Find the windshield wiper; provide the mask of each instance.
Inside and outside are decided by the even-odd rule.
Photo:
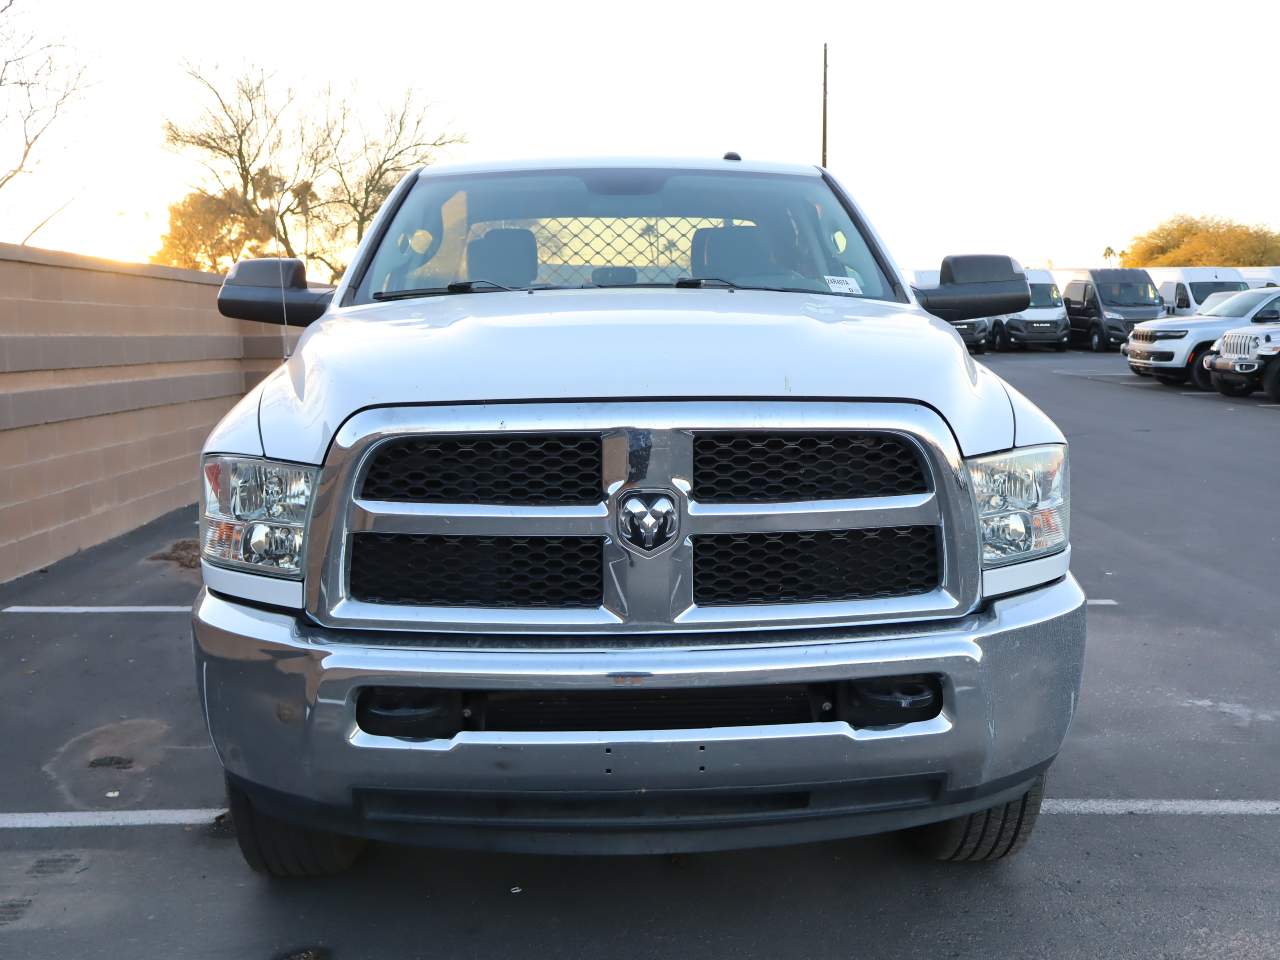
[[[383,301],[442,295],[489,291],[494,290],[511,292],[524,289],[508,287],[485,279],[468,280],[451,282],[444,287],[419,288],[385,291],[377,291],[372,294],[372,300]]]
[[[739,284],[721,278],[707,277],[679,277],[674,282],[674,286],[678,288],[700,288],[709,285],[721,285],[730,288],[738,288]]]

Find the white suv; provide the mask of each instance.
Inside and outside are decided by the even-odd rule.
[[[1265,321],[1273,315],[1280,320],[1280,288],[1262,288],[1233,294],[1200,314],[1190,317],[1178,316],[1143,322],[1135,326],[1123,348],[1133,372],[1141,376],[1153,375],[1162,383],[1179,384],[1190,380],[1197,388],[1208,391],[1214,388],[1210,370],[1203,361],[1214,349],[1215,340],[1241,324]]]
[[[1251,326],[1235,328],[1225,333],[1213,346],[1213,353],[1204,358],[1203,367],[1210,373],[1213,385],[1223,396],[1243,398],[1261,387],[1271,402],[1280,403],[1280,333],[1280,296],[1276,296],[1263,310],[1256,312]]]

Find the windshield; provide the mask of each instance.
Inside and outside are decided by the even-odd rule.
[[[1275,295],[1275,289],[1262,289],[1238,293],[1200,313],[1204,316],[1235,318],[1244,317],[1265,301],[1272,299]]]
[[[1033,283],[1029,285],[1031,298],[1028,308],[1039,308],[1058,307],[1062,306],[1062,300],[1056,284]]]
[[[860,230],[823,179],[816,176],[640,169],[590,169],[422,177],[397,211],[356,291],[355,303],[387,298],[401,292],[446,293],[448,285],[477,280],[476,288],[669,286],[682,278],[702,278],[711,284],[889,299],[898,299]]]
[[[1101,300],[1105,305],[1124,307],[1134,307],[1159,305],[1160,301],[1156,288],[1149,282],[1101,282],[1096,285]]]
[[[1207,282],[1190,282],[1189,286],[1193,297],[1198,303],[1203,303],[1206,297],[1218,292],[1236,292],[1249,289],[1247,283],[1243,281],[1211,281]]]

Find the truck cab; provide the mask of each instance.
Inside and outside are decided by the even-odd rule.
[[[952,325],[1029,307],[1026,275],[1008,256],[947,257],[935,286],[914,292],[847,191],[823,168],[725,160],[584,159],[422,168],[394,189],[335,290],[312,289],[298,260],[243,260],[225,277],[218,308],[228,317],[307,325],[291,357],[244,398],[208,436],[201,465],[202,588],[192,614],[201,707],[224,770],[239,845],[249,866],[275,877],[334,873],[352,864],[367,839],[530,852],[644,854],[808,842],[895,830],[940,860],[982,863],[1015,854],[1031,837],[1045,784],[1078,702],[1085,638],[1085,597],[1071,575],[1069,450],[1061,431],[1022,394],[970,358]]]

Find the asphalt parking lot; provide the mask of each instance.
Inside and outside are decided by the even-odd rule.
[[[1232,400],[1132,377],[1120,356],[1073,352],[996,355],[983,360],[1038,403],[1065,429],[1072,444],[1074,572],[1092,599],[1085,683],[1077,719],[1048,784],[1052,800],[1029,850],[1010,863],[972,868],[915,861],[891,837],[747,852],[652,858],[540,858],[377,847],[350,875],[322,882],[272,883],[247,871],[226,828],[212,822],[223,801],[220,771],[198,713],[185,614],[199,577],[169,560],[148,559],[193,531],[194,510],[181,512],[0,590],[0,958],[431,958],[465,956],[648,957],[906,957],[1280,958],[1280,606],[1280,519],[1274,495],[1280,471],[1280,407],[1260,399]],[[57,815],[171,810],[160,824],[67,826]],[[149,608],[78,613],[75,607]],[[12,606],[72,609],[13,612]]]

